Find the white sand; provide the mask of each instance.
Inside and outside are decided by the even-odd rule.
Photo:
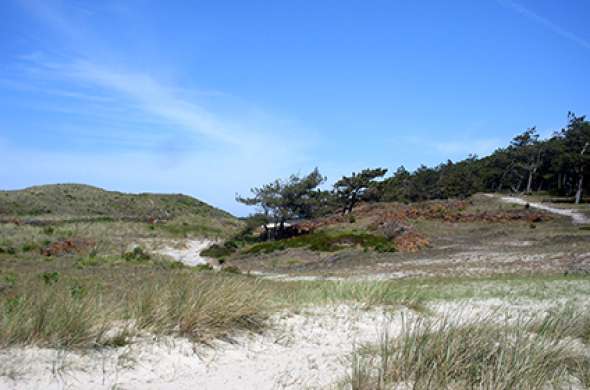
[[[199,254],[204,250],[216,242],[216,241],[205,239],[199,240],[188,240],[179,245],[181,247],[174,247],[166,246],[155,251],[163,255],[168,256],[189,266],[194,266],[208,263],[208,259]]]

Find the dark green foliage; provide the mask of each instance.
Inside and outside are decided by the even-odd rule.
[[[387,169],[379,168],[373,169],[365,169],[358,173],[353,172],[351,176],[344,176],[334,184],[334,191],[337,198],[340,202],[343,214],[352,212],[352,210],[359,201],[363,200],[372,195],[372,191],[375,179],[383,176],[387,173]]]
[[[274,238],[280,236],[285,226],[285,222],[290,219],[299,218],[308,218],[314,216],[317,209],[322,207],[321,202],[322,198],[319,194],[317,187],[327,179],[319,173],[317,168],[306,176],[300,177],[296,175],[292,175],[286,180],[276,180],[259,188],[251,188],[252,197],[248,198],[237,195],[236,200],[241,203],[252,206],[257,206],[265,217],[265,227],[267,222],[272,222],[273,226],[268,229],[268,234],[269,238]]]
[[[550,194],[572,197],[577,202],[582,202],[581,195],[590,190],[589,180],[583,180],[588,174],[590,162],[590,122],[583,116],[578,117],[570,112],[566,128],[556,133],[549,139],[541,140],[534,127],[528,129],[514,138],[508,147],[498,149],[489,156],[480,159],[473,155],[464,160],[457,162],[448,161],[435,167],[421,166],[411,174],[402,165],[393,176],[374,186],[379,194],[371,200],[410,202],[444,198],[464,198],[478,192],[499,192],[504,191],[521,192],[544,191]]]
[[[36,244],[32,243],[26,243],[22,245],[21,250],[21,251],[25,253],[28,252],[32,251],[38,248]]]
[[[47,226],[43,228],[43,233],[47,235],[52,235],[54,232],[54,228],[50,226]]]
[[[383,237],[366,233],[342,232],[327,233],[323,231],[318,231],[284,240],[270,241],[254,245],[245,252],[250,254],[259,253],[271,253],[275,251],[284,250],[288,248],[300,248],[305,247],[313,251],[319,251],[330,252],[340,250],[352,246],[357,246],[382,252],[395,252],[395,246],[392,242]]]
[[[53,285],[59,281],[60,273],[55,271],[53,272],[45,272],[40,275],[40,276],[46,285]]]
[[[228,241],[223,245],[214,244],[209,247],[201,252],[201,255],[208,257],[217,258],[222,258],[230,255],[234,253],[237,249],[237,245],[232,241]]]

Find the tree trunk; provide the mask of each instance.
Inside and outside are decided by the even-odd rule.
[[[527,194],[532,192],[532,187],[533,175],[533,171],[531,170],[529,170],[529,174],[527,183],[526,192]]]
[[[583,188],[584,168],[584,162],[583,159],[580,163],[579,173],[578,186],[575,198],[575,203],[578,204],[581,202]],[[583,157],[587,149],[590,145],[590,143],[586,142],[580,154]]]
[[[353,193],[351,198],[348,210],[349,215],[351,212],[352,214],[352,210],[357,201],[357,197],[356,193]]]
[[[578,186],[575,197],[575,204],[579,204],[580,203],[582,198],[583,180],[584,176],[582,171],[578,180]]]

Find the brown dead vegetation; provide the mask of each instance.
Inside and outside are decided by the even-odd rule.
[[[80,254],[88,251],[97,244],[95,241],[81,238],[74,238],[70,239],[59,240],[54,242],[50,244],[41,250],[41,254],[44,256],[62,256],[70,254]]]
[[[448,201],[446,202],[428,202],[412,205],[407,205],[397,204],[392,208],[384,208],[378,204],[365,204],[359,207],[356,211],[357,215],[362,216],[373,216],[379,221],[396,221],[401,222],[418,219],[437,220],[450,223],[460,223],[483,222],[496,223],[515,222],[522,221],[531,223],[548,221],[553,218],[548,214],[543,212],[533,211],[527,208],[517,210],[501,211],[465,212],[469,205],[466,201]]]

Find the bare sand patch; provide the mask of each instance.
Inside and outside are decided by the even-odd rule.
[[[202,239],[198,240],[194,239],[192,240],[187,240],[180,243],[175,246],[164,246],[156,250],[157,253],[170,257],[189,266],[194,266],[208,263],[208,258],[201,256],[201,252],[217,242],[209,239]]]

